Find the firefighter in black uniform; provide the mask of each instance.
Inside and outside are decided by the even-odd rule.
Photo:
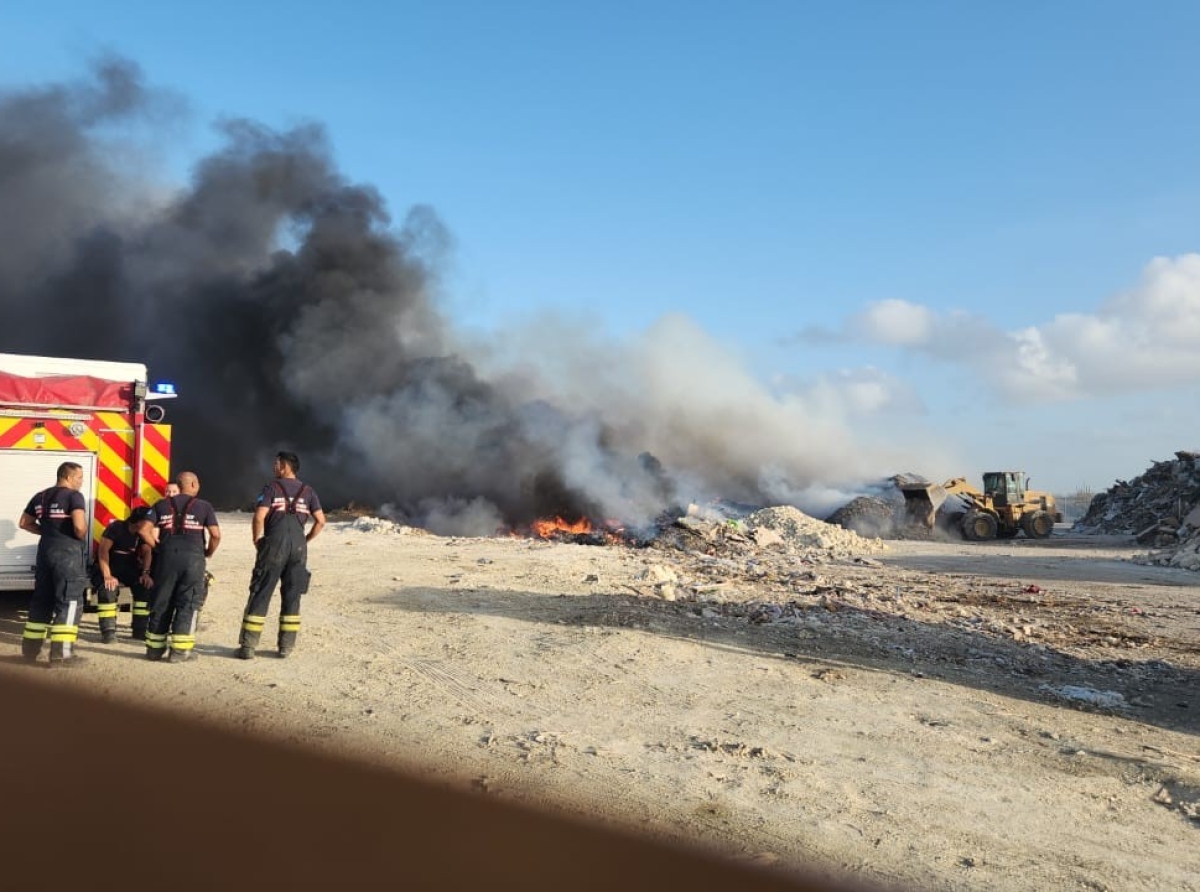
[[[258,498],[252,522],[252,535],[257,555],[250,582],[250,593],[244,616],[237,654],[240,659],[252,659],[262,633],[268,609],[276,587],[280,587],[282,600],[278,633],[278,654],[285,658],[294,647],[300,626],[300,598],[307,591],[311,575],[307,568],[307,544],[321,532],[327,522],[318,497],[313,488],[296,477],[301,462],[293,452],[279,452],[274,463],[275,478],[265,486]],[[314,523],[306,534],[305,529],[310,517]]]
[[[113,643],[117,637],[118,595],[120,586],[129,587],[132,597],[132,639],[144,641],[149,615],[149,588],[152,582],[150,574],[152,549],[156,541],[156,531],[153,511],[148,507],[139,507],[134,509],[128,519],[112,522],[105,530],[99,542],[92,583],[97,596],[98,621],[103,643]]]
[[[149,619],[146,635],[146,658],[160,661],[170,645],[170,662],[182,662],[194,657],[195,631],[197,608],[205,582],[206,559],[211,557],[219,545],[220,533],[215,511],[210,503],[197,497],[200,487],[198,477],[192,472],[182,472],[177,479],[181,494],[160,500],[153,508],[159,533],[154,565],[154,576]]]
[[[78,624],[88,581],[86,567],[87,505],[80,491],[83,484],[83,466],[73,462],[64,462],[58,467],[56,485],[38,493],[31,499],[19,520],[20,528],[39,537],[35,570],[35,585],[23,634],[22,651],[26,661],[34,662],[40,653],[45,639],[50,637],[50,663],[64,665],[74,658],[73,648],[78,636]]]

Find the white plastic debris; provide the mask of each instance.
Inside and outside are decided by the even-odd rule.
[[[1106,708],[1119,708],[1127,705],[1125,698],[1121,693],[1114,691],[1102,691],[1086,686],[1065,685],[1060,687],[1054,687],[1043,684],[1043,688],[1067,700],[1079,701]]]

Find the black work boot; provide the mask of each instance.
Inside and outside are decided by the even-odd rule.
[[[149,608],[147,602],[139,602],[135,601],[132,608],[131,631],[131,638],[134,640],[145,640],[146,633],[149,623]]]
[[[278,638],[278,653],[281,658],[285,658],[294,650],[297,637],[297,632],[280,632]]]
[[[36,640],[26,639],[22,641],[22,655],[25,661],[32,663],[36,661],[43,647],[43,640]]]
[[[52,658],[49,662],[49,668],[75,668],[84,665],[87,659],[77,656],[72,656],[65,658]]]
[[[250,659],[254,658],[256,649],[260,641],[261,633],[249,631],[243,627],[239,637],[239,647],[236,654],[239,659]]]
[[[50,642],[49,665],[53,668],[63,668],[74,667],[82,662],[75,652],[75,648],[73,642]]]

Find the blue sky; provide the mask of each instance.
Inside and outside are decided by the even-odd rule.
[[[150,82],[187,98],[191,117],[161,145],[167,170],[178,178],[218,140],[210,125],[221,116],[245,116],[279,128],[310,120],[325,125],[343,174],[381,190],[398,222],[416,202],[433,206],[455,238],[442,295],[447,314],[463,331],[484,339],[555,313],[620,343],[643,336],[665,317],[684,315],[774,398],[800,397],[809,412],[831,411],[853,440],[904,439],[909,469],[937,478],[1022,466],[1046,489],[1105,488],[1182,449],[1200,448],[1195,423],[1200,362],[1200,114],[1200,67],[1194,50],[1200,4],[867,2],[417,3],[95,4],[18,0],[0,6],[0,86],[19,87],[82,76],[87,58],[111,50],[137,61]],[[708,359],[684,353],[681,366]]]

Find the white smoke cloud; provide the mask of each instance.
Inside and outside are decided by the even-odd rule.
[[[870,366],[821,373],[811,380],[782,377],[775,379],[776,387],[802,400],[817,414],[844,413],[847,419],[855,420],[902,415],[906,418],[927,413],[928,409],[921,397],[910,383],[884,370]]]
[[[657,459],[683,501],[716,497],[789,503],[814,512],[833,508],[860,484],[912,467],[916,457],[942,453],[933,435],[923,436],[911,419],[925,412],[921,401],[907,384],[877,369],[844,370],[805,381],[781,378],[769,383],[757,378],[741,356],[709,335],[688,317],[677,314],[664,316],[636,339],[609,342],[594,325],[562,318],[542,319],[471,349],[478,370],[492,385],[527,400],[535,399],[582,417],[603,419],[605,435],[578,424],[565,439],[546,447],[556,457],[565,483],[588,493],[619,518],[638,519],[638,508],[654,506],[653,498],[641,501],[609,453],[596,450],[598,441],[618,453],[647,451]]]

